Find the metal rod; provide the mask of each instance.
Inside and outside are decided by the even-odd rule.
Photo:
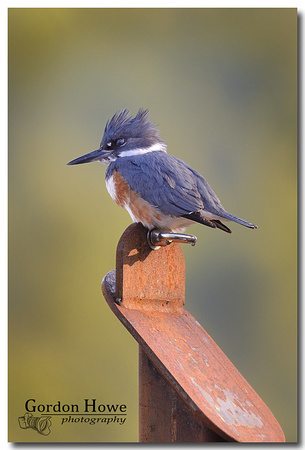
[[[155,250],[168,245],[173,242],[180,243],[185,243],[190,244],[193,246],[196,244],[197,238],[196,236],[192,235],[177,233],[173,233],[160,230],[154,229],[148,231],[147,236],[147,240],[150,247]]]

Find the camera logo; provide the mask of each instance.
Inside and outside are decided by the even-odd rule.
[[[26,413],[22,416],[18,418],[19,424],[19,426],[23,429],[31,428],[36,431],[40,434],[47,436],[51,432],[50,428],[52,424],[51,420],[51,416],[44,416],[36,417],[34,416],[30,413]]]

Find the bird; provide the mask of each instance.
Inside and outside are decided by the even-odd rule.
[[[228,233],[232,232],[230,228],[222,222],[233,222],[252,229],[258,228],[257,226],[230,213],[222,206],[219,199],[203,176],[185,162],[167,153],[167,144],[159,137],[159,131],[150,120],[148,109],[140,108],[136,115],[132,116],[128,109],[120,109],[106,124],[102,140],[98,149],[70,161],[67,165],[77,165],[97,161],[107,165],[105,176],[107,190],[114,201],[128,212],[134,222],[140,222],[148,230],[158,229],[174,233],[183,233],[187,227],[195,223],[202,224],[214,229],[219,229]]]

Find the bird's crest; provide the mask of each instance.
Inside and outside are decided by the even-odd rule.
[[[159,136],[159,130],[155,126],[149,119],[149,111],[142,108],[140,108],[137,114],[133,117],[130,113],[128,109],[123,109],[116,112],[114,116],[108,121],[105,128],[104,135],[110,137],[128,136],[129,137],[144,137],[144,136],[148,139],[153,139],[156,141],[163,142]]]

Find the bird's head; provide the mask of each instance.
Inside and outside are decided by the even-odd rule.
[[[68,165],[82,164],[94,161],[98,161],[107,165],[119,158],[126,156],[138,155],[154,151],[166,151],[166,146],[159,136],[159,132],[149,120],[148,114],[148,110],[140,109],[136,116],[132,117],[127,109],[119,111],[107,122],[102,140],[99,149],[84,155],[68,163]]]

